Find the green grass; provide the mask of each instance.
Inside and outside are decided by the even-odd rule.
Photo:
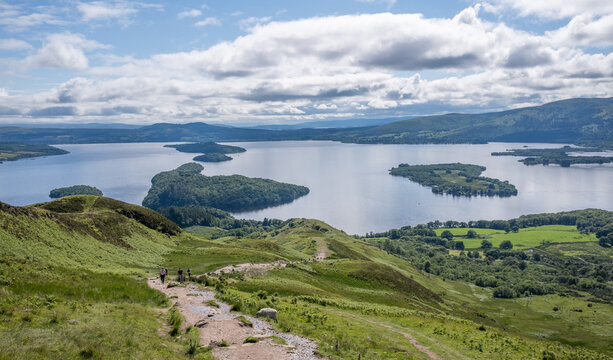
[[[516,233],[511,232],[507,233],[501,230],[473,228],[463,228],[441,229],[436,230],[437,236],[446,230],[452,232],[455,241],[463,241],[466,249],[473,249],[480,248],[482,240],[486,239],[492,243],[494,247],[498,247],[502,241],[509,240],[513,243],[514,248],[523,249],[532,248],[546,244],[555,243],[592,242],[597,242],[598,240],[594,234],[583,234],[578,232],[576,226],[556,225],[549,225],[545,226],[533,227],[521,229]],[[468,230],[474,230],[479,236],[479,238],[469,239],[465,237]]]

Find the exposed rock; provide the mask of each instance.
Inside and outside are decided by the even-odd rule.
[[[198,321],[193,325],[196,327],[201,328],[208,324],[208,321],[203,319]]]
[[[275,321],[277,321],[277,310],[276,310],[272,308],[262,308],[264,309],[260,309],[256,314],[256,316],[264,317],[272,319]]]

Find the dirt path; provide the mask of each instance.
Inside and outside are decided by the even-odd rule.
[[[315,239],[317,246],[317,251],[315,255],[316,261],[321,261],[325,259],[329,256],[329,251],[326,241],[321,238],[317,237],[313,239]]]
[[[357,315],[349,314],[345,314],[361,321],[367,322],[371,324],[383,327],[391,331],[401,335],[408,339],[411,344],[418,350],[429,357],[430,359],[437,360],[445,360],[437,354],[431,351],[430,348],[425,346],[421,344],[410,334],[395,328],[390,325],[380,322],[375,321],[361,317]]]
[[[213,346],[213,357],[222,360],[266,360],[270,359],[287,360],[302,360],[321,359],[315,353],[317,346],[315,342],[295,335],[276,332],[268,322],[248,316],[243,316],[253,323],[252,327],[245,325],[238,319],[239,315],[230,312],[230,306],[216,300],[214,291],[199,289],[193,284],[168,288],[166,284],[161,284],[159,278],[149,278],[148,285],[152,288],[160,291],[167,295],[175,306],[175,303],[185,319],[184,327],[189,326],[198,326],[200,341],[203,346]],[[262,339],[258,342],[253,344],[243,344],[244,340],[249,336]],[[270,336],[274,336],[284,339],[287,345],[275,344]],[[219,347],[223,339],[231,346],[225,347]],[[208,301],[213,301],[219,306],[209,305]]]

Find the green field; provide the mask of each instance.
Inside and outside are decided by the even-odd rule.
[[[436,230],[437,235],[441,235],[443,231],[448,230],[454,235],[454,240],[463,241],[466,249],[476,249],[481,247],[481,241],[485,239],[491,242],[494,247],[498,247],[503,240],[510,240],[513,244],[514,248],[522,249],[526,249],[552,243],[594,242],[598,241],[594,234],[583,234],[578,232],[576,226],[558,225],[547,225],[543,226],[520,229],[517,233],[510,232],[508,234],[501,230],[474,228],[462,228],[440,229]],[[478,238],[468,239],[466,236],[468,230],[473,230],[478,234]]]

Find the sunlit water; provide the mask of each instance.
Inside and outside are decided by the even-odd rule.
[[[233,143],[248,149],[245,153],[230,155],[235,159],[221,163],[204,163],[204,175],[220,175],[239,174],[251,177],[261,177],[310,187],[310,194],[289,204],[257,211],[234,214],[238,217],[254,219],[303,217],[320,219],[351,234],[379,231],[436,220],[508,219],[524,214],[588,208],[613,209],[613,165],[587,165],[564,168],[556,166],[525,166],[515,157],[491,157],[490,152],[521,147],[525,144],[493,143],[484,145],[363,145],[313,141],[265,142]],[[0,201],[15,205],[22,205],[49,200],[49,191],[54,188],[79,184],[97,186],[108,196],[139,205],[149,189],[151,178],[158,172],[172,169],[191,160],[196,154],[185,154],[157,143],[64,145],[58,146],[71,152],[67,155],[22,160],[0,164]],[[433,194],[429,188],[423,187],[404,178],[389,175],[388,170],[400,163],[419,164],[449,163],[450,162],[472,163],[488,167],[483,175],[509,181],[517,187],[519,194],[511,198],[487,197],[457,197]],[[559,147],[546,144],[526,144],[531,147]]]

